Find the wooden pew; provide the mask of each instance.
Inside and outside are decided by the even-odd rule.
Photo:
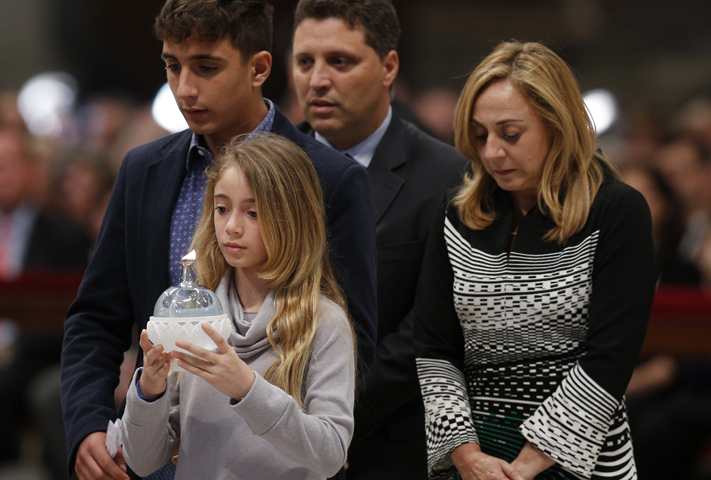
[[[649,325],[642,353],[647,354],[662,352],[688,356],[711,356],[711,290],[683,287],[659,287],[656,293]]]
[[[660,287],[656,293],[649,326],[643,350],[645,354],[664,352],[685,355],[711,355],[711,291],[685,287]],[[15,320],[23,330],[53,332],[62,331],[66,312],[76,295],[84,272],[35,272],[26,274],[13,281],[0,281],[0,317]]]
[[[35,272],[27,273],[12,281],[0,281],[0,318],[14,320],[23,331],[54,333],[63,331],[63,326],[66,313],[70,305],[75,298],[83,275],[81,271],[69,272]]]

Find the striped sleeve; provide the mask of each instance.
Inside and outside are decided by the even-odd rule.
[[[457,472],[449,454],[459,446],[470,442],[479,443],[473,424],[464,375],[461,371],[445,360],[417,359],[417,368],[425,409],[426,436],[428,456],[428,471],[430,479],[448,479]]]
[[[428,456],[428,474],[431,479],[447,479],[458,473],[449,455],[456,448],[466,443],[479,441],[473,424],[464,372],[464,337],[459,318],[455,310],[453,299],[454,276],[444,237],[446,209],[444,202],[435,217],[428,241],[419,282],[415,306],[414,340],[418,375],[425,408],[425,426]]]
[[[610,420],[620,404],[586,374],[578,363],[570,372],[560,386],[521,426],[521,433],[540,450],[566,468],[587,478],[591,477],[609,430]]]

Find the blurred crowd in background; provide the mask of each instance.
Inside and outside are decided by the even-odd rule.
[[[42,137],[31,133],[17,106],[18,91],[0,91],[0,281],[9,282],[31,269],[76,271],[88,262],[122,159],[130,149],[168,134],[154,119],[150,105],[138,104],[123,94],[109,93],[84,99],[80,105],[61,117],[61,133]],[[624,181],[643,193],[651,209],[660,268],[659,285],[678,285],[711,289],[711,98],[697,97],[678,107],[671,115],[658,115],[651,111],[622,112],[613,134],[599,136],[600,148],[620,167]],[[705,361],[682,359],[662,354],[641,360],[627,395],[641,478],[709,478],[711,451],[711,370]],[[41,350],[43,359],[19,374],[11,353],[24,349],[22,329],[8,319],[0,320],[0,436],[0,479],[10,478],[11,466],[27,461],[27,456],[44,459],[46,468],[36,478],[67,478],[62,468],[62,438],[57,378],[61,331],[39,340],[31,349]],[[397,108],[431,134],[447,142],[453,142],[453,115],[459,93],[447,88],[435,88],[414,94],[401,83],[392,91]],[[289,91],[276,102],[293,123],[303,120],[293,94]],[[51,227],[43,232],[41,241],[32,238],[32,222],[39,226],[39,218],[46,218]],[[40,418],[38,412],[55,418],[51,428],[45,428],[53,420]],[[130,375],[135,354],[126,363]],[[32,257],[30,251],[37,248],[45,250]],[[29,209],[30,217],[16,213]],[[41,445],[42,455],[31,449]]]
[[[28,130],[17,106],[17,91],[1,91],[0,98],[0,202],[6,196],[19,195],[48,214],[76,224],[92,241],[96,239],[106,205],[123,157],[132,148],[170,133],[157,124],[149,105],[140,105],[119,94],[107,94],[90,98],[61,119],[61,134],[54,136],[35,136]],[[661,266],[660,284],[703,286],[711,287],[711,97],[698,97],[679,107],[673,115],[660,118],[651,111],[639,111],[620,115],[622,125],[616,126],[614,136],[599,136],[600,147],[620,168],[625,181],[644,194],[650,206],[655,227],[655,239]],[[453,115],[459,93],[446,88],[434,88],[414,95],[401,83],[394,88],[394,99],[398,108],[429,133],[449,143],[453,143]],[[289,91],[277,104],[294,124],[303,120],[294,95]],[[0,277],[11,278],[13,274],[0,271]],[[6,205],[0,205],[7,214]]]

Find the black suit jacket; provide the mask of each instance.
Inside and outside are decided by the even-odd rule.
[[[128,153],[122,164],[97,242],[96,251],[88,267],[76,300],[70,308],[65,324],[65,335],[62,356],[62,398],[69,456],[69,472],[73,472],[75,455],[80,442],[90,433],[106,430],[108,421],[116,418],[113,392],[119,380],[119,368],[123,359],[123,352],[129,348],[134,324],[140,332],[145,327],[159,296],[169,285],[169,251],[170,221],[186,171],[186,161],[192,133],[185,131],[136,148]],[[301,147],[312,160],[320,179],[328,218],[328,230],[334,270],[345,292],[358,337],[361,366],[368,365],[374,354],[376,330],[376,261],[373,212],[369,199],[370,187],[365,169],[347,157],[336,153],[295,129],[277,109],[272,131],[283,135]]]
[[[393,111],[391,123],[378,146],[367,170],[370,177],[376,221],[376,240],[378,256],[378,341],[375,359],[362,384],[356,404],[354,437],[349,454],[352,467],[358,469],[358,462],[376,463],[397,470],[415,457],[422,463],[426,454],[424,439],[424,413],[416,369],[412,339],[414,298],[425,247],[433,216],[447,189],[461,182],[468,163],[454,148],[427,135]],[[393,450],[368,449],[367,445],[374,436],[398,442],[410,459],[399,459]],[[302,123],[297,128],[313,136],[313,131],[308,124]],[[422,478],[426,477],[426,469],[422,468]]]

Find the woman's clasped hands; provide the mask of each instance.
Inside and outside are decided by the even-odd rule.
[[[528,480],[521,475],[518,470],[508,463],[500,459],[486,454],[482,452],[477,444],[473,443],[468,443],[460,446],[452,451],[451,458],[455,465],[463,480]]]
[[[483,453],[477,443],[468,443],[460,446],[452,451],[451,458],[463,480],[533,480],[541,472],[553,465],[555,461],[542,452],[528,441],[515,460],[510,464],[503,460]]]
[[[240,400],[244,398],[250,390],[255,380],[254,373],[220,334],[207,323],[203,323],[201,327],[217,346],[217,351],[211,351],[181,340],[176,341],[176,346],[189,352],[189,354],[175,350],[169,353],[165,353],[161,345],[152,345],[149,340],[145,329],[141,334],[140,344],[144,352],[144,370],[139,382],[139,387],[142,394],[147,400],[152,400],[161,396],[166,388],[166,379],[170,366],[170,362],[173,358],[177,359],[177,364],[186,371],[202,378],[221,392],[233,399]]]

